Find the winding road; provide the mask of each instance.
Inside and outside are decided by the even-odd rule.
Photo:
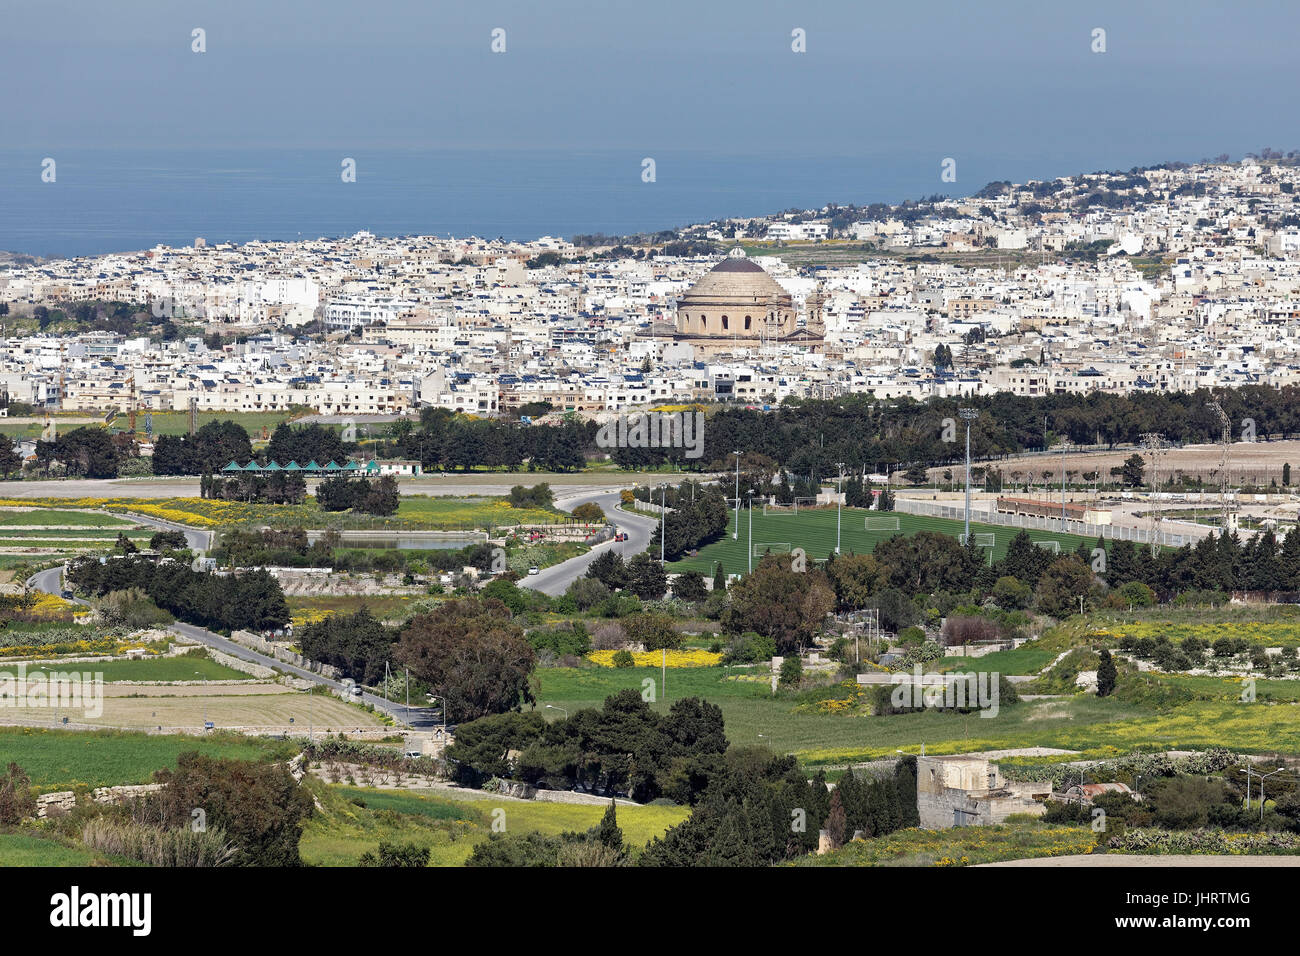
[[[557,505],[564,510],[571,511],[582,503],[593,502],[599,505],[619,531],[628,533],[627,540],[620,542],[608,541],[595,546],[588,552],[542,570],[521,580],[519,584],[551,596],[562,595],[574,580],[586,574],[588,567],[605,550],[614,548],[626,559],[647,548],[658,523],[657,519],[620,509],[620,492],[613,491],[594,494],[587,494],[557,499]]]

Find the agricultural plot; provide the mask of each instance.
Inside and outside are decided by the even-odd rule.
[[[411,843],[431,849],[430,864],[436,866],[459,866],[470,856],[475,845],[490,835],[493,810],[497,810],[507,833],[520,834],[534,832],[550,836],[587,830],[599,824],[608,803],[572,804],[511,800],[487,794],[462,796],[443,791],[436,796],[393,790],[328,786],[323,797],[324,810],[314,815],[305,827],[300,846],[302,858],[307,865],[354,866],[363,852],[374,851],[380,841]],[[618,824],[623,831],[625,845],[635,851],[687,817],[689,808],[620,804],[617,809]]]
[[[84,732],[14,727],[0,729],[0,754],[20,765],[31,777],[33,785],[45,789],[69,789],[79,784],[91,787],[150,782],[155,771],[175,767],[177,754],[196,751],[215,757],[246,760],[289,759],[299,750],[296,743],[218,733],[205,737],[182,735],[150,735],[139,732],[98,731]]]
[[[568,516],[558,511],[535,508],[513,508],[505,497],[485,496],[459,497],[432,497],[420,495],[403,495],[396,515],[387,518],[347,512],[326,512],[319,508],[312,497],[300,505],[273,505],[188,497],[153,498],[65,498],[0,499],[0,507],[46,508],[65,511],[69,508],[90,508],[133,513],[201,528],[229,526],[324,529],[393,530],[473,530],[555,522]]]
[[[812,509],[804,508],[797,511],[764,514],[756,508],[752,516],[754,561],[762,556],[761,543],[772,543],[772,553],[785,553],[794,548],[802,548],[809,558],[823,560],[834,551],[836,543],[836,510],[832,508]],[[880,543],[898,534],[911,535],[923,531],[937,532],[959,538],[964,532],[963,521],[898,513],[885,515],[863,509],[843,509],[840,519],[841,553],[869,553]],[[729,575],[749,571],[750,553],[749,511],[741,509],[739,539],[733,540],[730,533],[736,520],[733,512],[727,533],[719,540],[702,548],[697,555],[670,563],[670,571],[697,570],[710,575],[719,561]],[[993,560],[1000,559],[1019,529],[972,522],[971,528],[976,543],[990,552]],[[1095,539],[1048,531],[1028,530],[1030,538],[1062,553],[1073,552],[1082,542],[1093,548]]]

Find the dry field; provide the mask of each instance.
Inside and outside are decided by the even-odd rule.
[[[310,727],[319,732],[348,732],[385,726],[376,716],[331,696],[304,694],[274,683],[257,684],[161,686],[103,685],[102,713],[96,717],[88,716],[80,706],[57,711],[50,707],[0,707],[0,724],[49,726],[65,715],[78,726],[100,726],[131,729],[200,730],[205,719],[214,723],[217,729],[240,729],[256,731],[303,731]]]
[[[1229,451],[1229,471],[1234,481],[1241,475],[1266,481],[1271,477],[1280,479],[1283,466],[1289,462],[1295,468],[1300,468],[1300,440],[1265,442],[1241,442],[1231,445]],[[1221,455],[1221,446],[1206,444],[1166,450],[1161,455],[1160,467],[1162,474],[1181,471],[1190,475],[1201,475],[1208,479],[1217,473]],[[1067,453],[1065,459],[1067,469],[1081,472],[1098,471],[1107,476],[1111,468],[1118,467],[1136,451],[1129,447],[1112,451],[1098,451],[1075,454]],[[981,466],[997,468],[1005,476],[1016,470],[1037,475],[1049,470],[1057,475],[1062,458],[1058,454],[1014,457],[992,462],[980,462]],[[932,473],[942,474],[944,468],[932,469]]]

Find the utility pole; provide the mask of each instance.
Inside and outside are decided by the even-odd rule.
[[[966,422],[965,437],[965,503],[963,544],[969,547],[970,539],[971,483],[970,434],[971,422],[978,417],[978,412],[972,408],[959,408],[959,416]]]

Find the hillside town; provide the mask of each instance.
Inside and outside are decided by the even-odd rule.
[[[1160,392],[1300,382],[1300,212],[1296,156],[1265,150],[1261,156],[1064,177],[1049,182],[992,183],[968,198],[814,210],[700,224],[652,237],[544,237],[530,242],[371,235],[292,242],[216,243],[17,265],[0,270],[4,354],[0,380],[10,399],[40,409],[104,412],[114,409],[268,412],[307,407],[327,416],[390,415],[425,406],[490,416],[530,405],[597,415],[650,404],[705,402],[778,403],[789,396],[827,398],[863,392],[881,398]],[[70,331],[56,321],[83,303],[77,318],[104,318],[106,302],[130,306],[120,330]]]

